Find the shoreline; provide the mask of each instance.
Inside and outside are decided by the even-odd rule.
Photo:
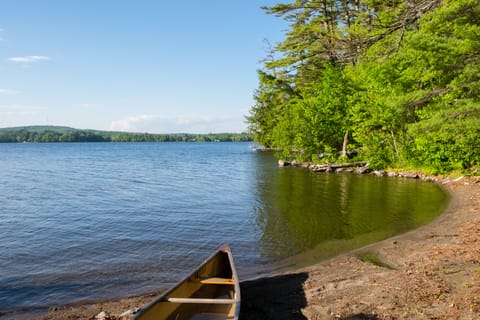
[[[452,196],[450,203],[443,213],[429,224],[403,234],[364,247],[323,262],[282,275],[244,283],[242,288],[253,295],[243,296],[242,307],[246,307],[245,319],[438,319],[480,319],[480,177],[450,180],[446,179],[436,181]],[[383,266],[361,261],[360,255],[370,253],[377,257]],[[290,304],[281,304],[285,300],[294,301]],[[273,298],[266,298],[273,294]]]
[[[241,282],[242,296],[241,319],[427,319],[475,319],[480,318],[480,177],[450,180],[446,179],[437,181],[451,196],[450,204],[442,214],[429,224],[395,237],[387,239],[310,266],[278,275]],[[42,320],[73,319],[130,319],[131,311],[150,302],[157,293],[152,293],[144,295],[100,302],[81,303],[50,308],[48,313],[1,314],[0,319],[31,319]],[[362,261],[358,256],[370,252],[382,262],[384,266]]]

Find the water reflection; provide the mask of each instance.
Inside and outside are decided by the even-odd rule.
[[[270,154],[258,154],[258,162],[256,199],[254,209],[256,226],[259,232],[259,250],[264,259],[276,261],[314,250],[317,257],[326,258],[415,228],[432,220],[444,209],[448,201],[448,196],[436,184],[413,180],[395,179],[368,175],[342,174],[327,174],[313,173],[306,169],[292,168],[278,168],[271,164]]]

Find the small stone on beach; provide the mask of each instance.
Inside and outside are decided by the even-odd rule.
[[[109,319],[109,318],[108,314],[104,311],[102,311],[96,315],[95,318],[95,319],[102,320]]]

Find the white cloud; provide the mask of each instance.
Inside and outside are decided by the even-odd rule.
[[[183,115],[171,116],[149,115],[138,115],[114,121],[111,124],[109,130],[116,131],[142,132],[159,133],[208,133],[231,132],[240,132],[245,130],[244,121],[243,116],[225,115],[218,116],[198,115]]]
[[[0,94],[7,95],[12,95],[19,94],[20,92],[20,91],[9,89],[0,89]]]
[[[8,62],[9,61],[17,63],[31,63],[41,61],[50,60],[50,58],[45,56],[40,56],[34,55],[32,56],[26,56],[14,57],[8,58]]]

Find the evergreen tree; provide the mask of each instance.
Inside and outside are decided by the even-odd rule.
[[[252,108],[248,121],[257,141],[267,146],[284,148],[283,156],[316,161],[316,154],[328,152],[336,154],[342,149],[344,156],[346,147],[359,149],[361,158],[370,162],[373,167],[401,166],[426,168],[434,172],[445,172],[453,170],[474,170],[480,161],[479,61],[480,51],[480,6],[477,0],[395,0],[386,2],[374,0],[298,0],[265,8],[267,12],[282,17],[291,23],[284,40],[272,52],[271,57],[279,57],[265,62],[264,70],[259,71],[260,84],[255,96],[256,103]]]

